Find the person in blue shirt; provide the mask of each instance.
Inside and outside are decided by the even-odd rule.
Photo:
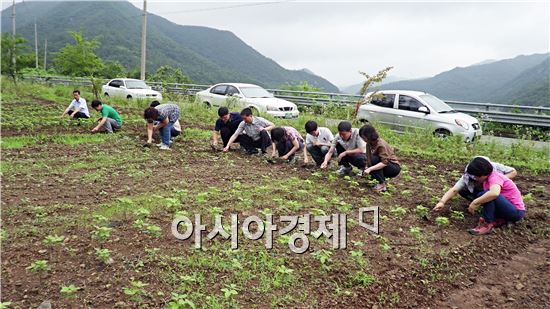
[[[221,137],[223,143],[223,147],[227,146],[227,144],[232,135],[234,134],[242,120],[241,116],[239,112],[229,112],[228,107],[220,107],[218,110],[219,117],[216,122],[214,130],[212,134],[212,141],[211,143],[212,147],[217,149],[217,146],[219,142],[219,138]],[[239,142],[238,138],[235,142]]]

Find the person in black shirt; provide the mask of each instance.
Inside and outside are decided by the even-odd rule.
[[[222,140],[224,148],[233,134],[234,134],[242,120],[240,113],[236,112],[232,112],[230,113],[227,107],[220,107],[218,110],[219,119],[217,119],[214,130],[212,136],[212,147],[217,148],[220,135]],[[234,142],[239,142],[239,137],[238,139]]]

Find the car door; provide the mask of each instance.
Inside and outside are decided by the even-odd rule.
[[[417,128],[425,128],[429,126],[429,121],[426,119],[427,113],[419,111],[419,107],[425,107],[429,111],[426,105],[425,105],[417,99],[411,96],[400,94],[399,93],[398,98],[398,107],[396,112],[399,131],[419,129]]]
[[[107,92],[109,95],[110,96],[121,96],[120,90],[120,86],[122,83],[122,81],[120,80],[114,80],[110,81],[107,88]]]
[[[381,124],[394,128],[396,120],[394,112],[395,110],[395,94],[384,94],[380,93],[374,95],[367,107],[368,118],[373,120]]]
[[[223,84],[215,86],[210,90],[210,96],[211,104],[214,106],[221,106],[226,104],[226,97],[227,85]]]
[[[239,109],[240,109],[244,108],[246,103],[244,97],[239,96],[241,93],[237,88],[231,85],[228,85],[226,91],[226,99],[225,106],[227,106],[230,110],[234,108]]]
[[[131,91],[128,89],[124,80],[120,80],[120,83],[118,91],[119,91],[120,96],[125,97],[127,97],[129,95],[133,95],[129,92]]]

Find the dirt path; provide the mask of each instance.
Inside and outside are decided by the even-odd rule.
[[[486,275],[473,278],[469,288],[456,291],[447,297],[445,301],[433,307],[436,308],[550,308],[550,240],[546,239],[533,244],[520,253],[512,256],[506,261],[497,265],[493,262],[487,265],[488,271]]]

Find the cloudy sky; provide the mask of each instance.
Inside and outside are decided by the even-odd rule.
[[[395,66],[390,75],[410,78],[431,76],[458,66],[467,66],[484,60],[512,58],[518,55],[549,52],[550,5],[548,0],[528,1],[432,1],[360,1],[350,2],[293,0],[265,2],[253,1],[249,2],[219,1],[214,2],[174,0],[170,1],[148,0],[148,11],[166,18],[178,24],[206,26],[231,31],[262,54],[273,59],[286,68],[295,69],[307,68],[340,86],[344,86],[360,82],[359,70],[374,73],[387,66]],[[142,1],[132,1],[137,7],[142,8]],[[9,5],[10,1],[4,1],[3,6]]]
[[[386,66],[395,66],[391,75],[403,77],[426,77],[459,66],[465,66],[485,60],[510,58],[522,54],[543,53],[549,51],[550,6],[548,1],[484,2],[453,1],[444,3],[403,1],[395,2],[355,2],[283,1],[273,3],[249,2],[193,2],[175,1],[171,2],[148,0],[148,11],[164,17],[178,24],[207,26],[231,31],[262,54],[273,59],[286,68],[296,69],[307,68],[340,86],[361,82],[360,70],[373,73]],[[142,3],[138,1],[134,5],[141,7]]]

